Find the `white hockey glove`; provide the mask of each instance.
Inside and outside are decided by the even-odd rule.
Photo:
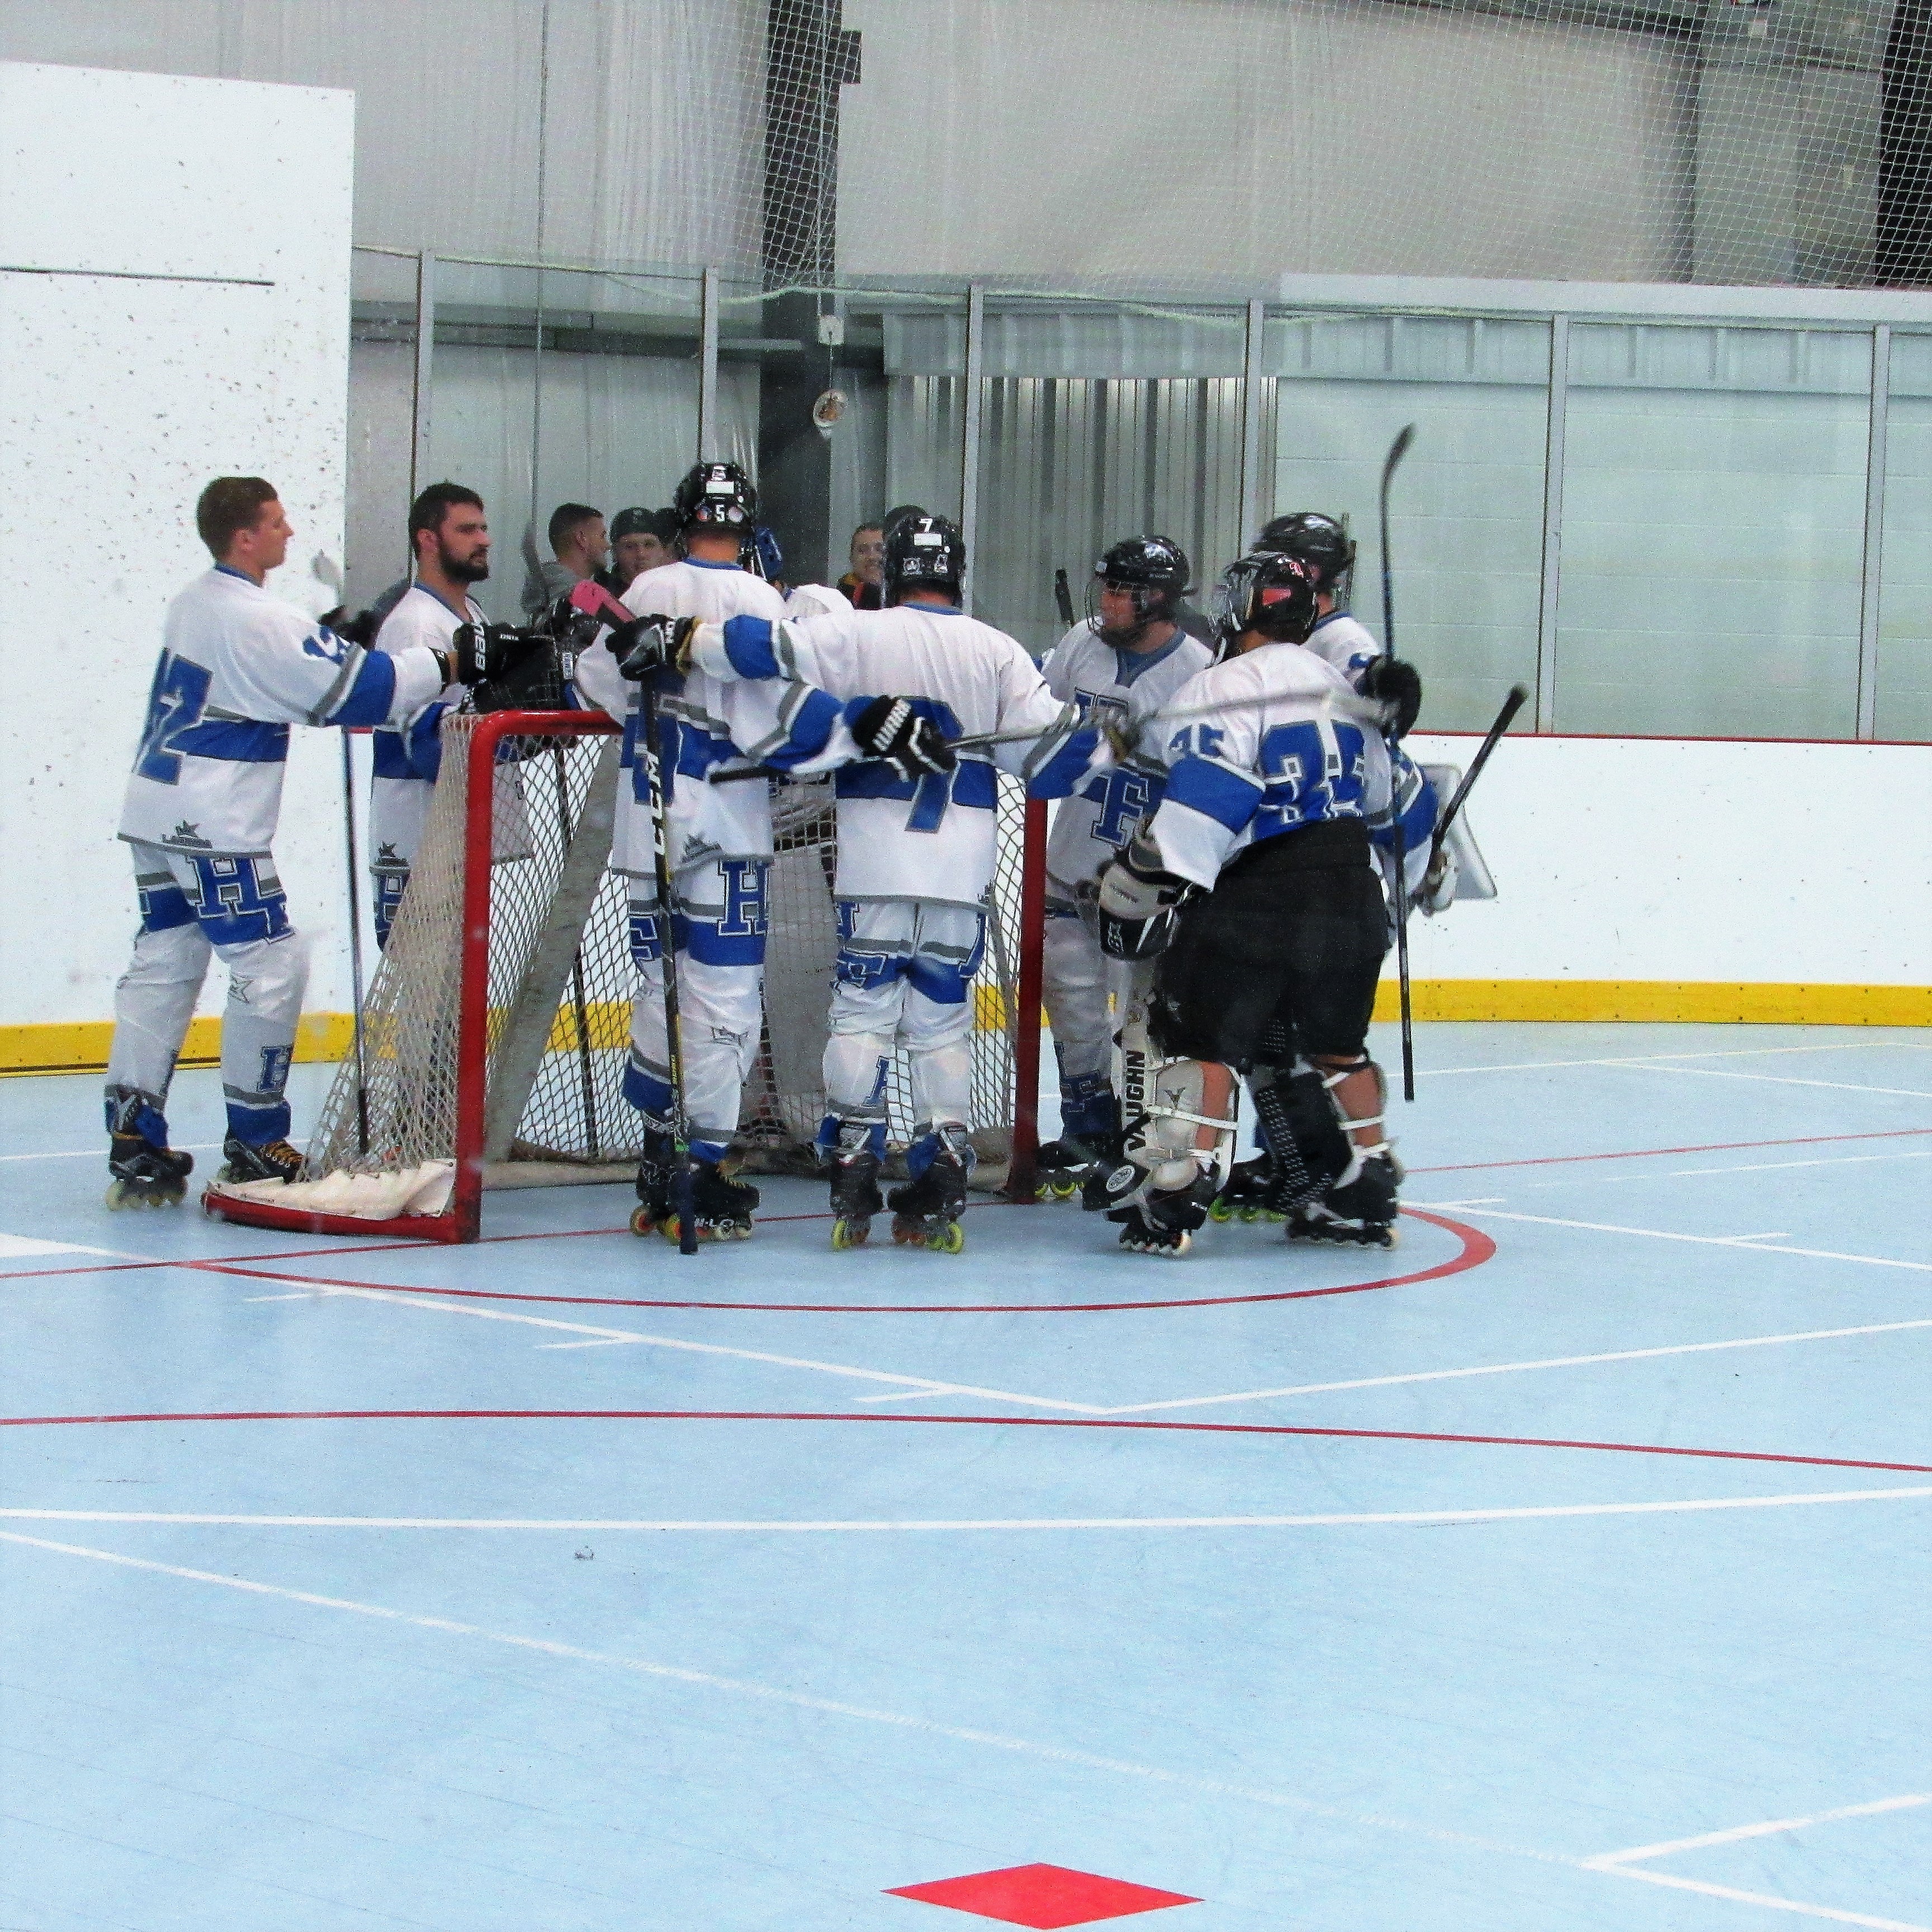
[[[1459,874],[1455,856],[1446,844],[1433,852],[1429,867],[1412,895],[1412,905],[1426,916],[1433,916],[1447,910],[1456,898]]]
[[[1110,957],[1127,961],[1150,959],[1165,951],[1172,940],[1182,907],[1199,891],[1192,884],[1161,868],[1156,853],[1137,836],[1132,844],[1104,866],[1098,875],[1096,898],[1099,937],[1102,951]]]

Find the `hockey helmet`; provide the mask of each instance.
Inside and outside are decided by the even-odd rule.
[[[1258,550],[1235,561],[1223,575],[1222,630],[1224,648],[1244,632],[1252,629],[1271,641],[1303,644],[1312,634],[1318,616],[1315,568],[1298,557],[1279,551]]]
[[[756,520],[758,500],[756,488],[744,470],[734,462],[712,462],[696,464],[680,482],[674,494],[674,506],[681,532],[700,527],[718,533],[747,537]]]
[[[1295,557],[1313,568],[1317,591],[1334,596],[1341,581],[1352,570],[1356,559],[1356,547],[1338,520],[1321,512],[1300,512],[1274,518],[1264,526],[1256,545],[1256,550],[1280,553]]]
[[[1191,568],[1185,554],[1176,542],[1162,535],[1131,537],[1115,544],[1096,561],[1088,590],[1088,616],[1094,628],[1108,643],[1124,647],[1136,642],[1151,622],[1174,620],[1174,608],[1188,589]],[[1130,626],[1112,630],[1101,624],[1099,610],[1100,592],[1103,587],[1130,593],[1136,618]]]
[[[967,560],[964,538],[956,526],[946,518],[920,512],[898,519],[887,533],[883,569],[884,580],[891,602],[910,589],[936,589],[957,594],[963,582]]]

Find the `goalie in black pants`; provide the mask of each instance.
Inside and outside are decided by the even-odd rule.
[[[1382,892],[1370,859],[1370,826],[1389,811],[1391,774],[1378,708],[1305,644],[1317,615],[1312,575],[1298,559],[1270,555],[1247,560],[1234,656],[1198,675],[1172,698],[1166,796],[1124,854],[1100,873],[1096,898],[1103,946],[1118,958],[1157,960],[1142,1040],[1133,1016],[1123,1033],[1124,1086],[1142,1100],[1105,1201],[1130,1250],[1178,1256],[1205,1217],[1233,1140],[1234,1077],[1283,1059],[1254,1089],[1272,1164],[1270,1202],[1288,1216],[1288,1238],[1391,1246],[1400,1172],[1382,1130],[1384,1081],[1366,1051],[1366,1030],[1387,939]]]

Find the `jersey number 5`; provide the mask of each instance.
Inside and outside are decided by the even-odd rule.
[[[135,768],[139,776],[170,786],[178,781],[182,754],[176,747],[180,738],[201,722],[211,686],[210,673],[202,667],[169,653],[163,656],[152,686],[141,743]]]

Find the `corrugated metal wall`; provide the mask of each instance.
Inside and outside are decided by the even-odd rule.
[[[1159,532],[1180,542],[1204,586],[1243,547],[1239,515],[1241,386],[1238,378],[1132,380],[998,377],[985,383],[974,590],[975,614],[1007,630],[1034,652],[1045,651],[1060,633],[1052,588],[1055,568],[1066,569],[1078,610],[1094,561],[1110,544],[1130,535]],[[954,376],[898,376],[892,378],[888,440],[888,497],[958,516],[963,383]],[[1274,447],[1274,381],[1268,382],[1263,448]]]

